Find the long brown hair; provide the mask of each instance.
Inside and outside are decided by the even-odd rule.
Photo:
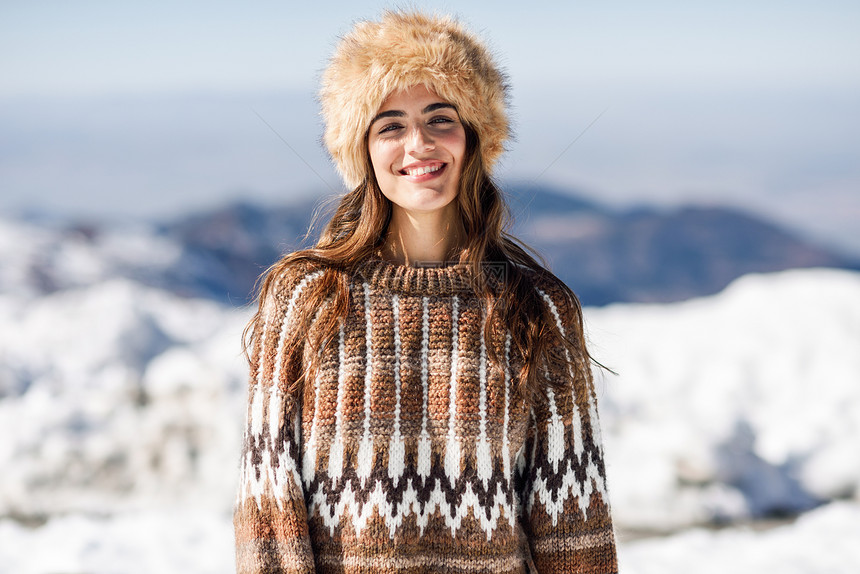
[[[501,192],[484,168],[475,130],[465,123],[466,155],[460,178],[457,203],[466,238],[459,262],[470,267],[473,288],[485,307],[487,315],[484,336],[488,342],[497,343],[505,337],[494,325],[504,325],[511,338],[511,350],[521,357],[517,391],[526,402],[550,386],[561,386],[564,382],[547,377],[548,372],[569,369],[579,377],[587,378],[590,359],[583,340],[582,311],[577,297],[564,283],[547,270],[542,258],[532,249],[509,234],[512,214]],[[366,178],[358,187],[342,196],[315,246],[287,254],[266,271],[258,292],[259,308],[243,332],[245,353],[257,343],[262,333],[264,304],[282,273],[297,262],[312,262],[325,271],[320,279],[308,287],[305,302],[297,312],[295,327],[286,335],[284,365],[301,365],[304,338],[312,350],[319,351],[333,340],[349,308],[348,275],[366,261],[375,257],[385,238],[392,212],[391,202],[380,191],[369,157],[366,152]],[[535,287],[538,279],[556,285],[575,315],[563,337],[552,314]],[[312,380],[319,365],[310,363],[290,374],[293,382],[286,392],[288,408],[293,408],[301,394],[305,380]],[[500,344],[487,344],[487,353],[491,363],[501,368],[504,358],[499,356]],[[497,271],[487,273],[488,263]]]

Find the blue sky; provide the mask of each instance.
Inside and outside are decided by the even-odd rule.
[[[421,5],[457,14],[488,41],[511,77],[516,137],[498,172],[499,178],[560,185],[613,204],[725,203],[745,206],[801,228],[823,240],[860,249],[860,149],[860,3],[843,1],[787,2],[626,1],[549,3],[427,2]],[[298,195],[342,190],[318,141],[321,131],[314,98],[317,78],[336,40],[356,18],[373,17],[391,3],[183,2],[29,2],[4,0],[0,12],[0,211],[32,206],[82,215],[162,215],[241,197],[275,201]]]
[[[709,87],[796,86],[812,82],[840,87],[859,84],[857,58],[860,8],[856,2],[844,1],[661,1],[643,2],[609,0],[605,2],[427,2],[420,5],[458,14],[486,37],[504,58],[514,80],[575,89],[585,80],[625,84],[693,83]],[[56,90],[78,94],[215,89],[311,89],[337,35],[347,31],[353,19],[376,16],[388,2],[275,2],[169,1],[129,2],[83,0],[74,2],[5,0],[0,8],[0,50],[5,78],[0,91],[5,94],[52,93]]]

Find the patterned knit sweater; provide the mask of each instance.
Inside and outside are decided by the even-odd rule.
[[[333,343],[323,351],[317,378],[306,384],[295,416],[285,421],[283,394],[295,365],[285,365],[283,342],[310,286],[322,276],[322,271],[298,264],[282,275],[263,307],[264,328],[252,350],[248,418],[234,518],[238,574],[266,572],[319,573],[608,573],[617,571],[615,541],[607,498],[601,440],[590,371],[548,373],[570,391],[548,391],[527,407],[515,394],[519,364],[508,338],[497,345],[503,369],[491,368],[482,329],[485,319],[479,299],[469,287],[469,272],[465,266],[421,268],[374,260],[349,279],[351,308]],[[547,282],[535,285],[562,330],[573,328],[574,312],[560,290]]]

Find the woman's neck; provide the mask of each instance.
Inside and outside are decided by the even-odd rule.
[[[465,233],[457,209],[456,204],[453,202],[443,209],[429,213],[410,213],[395,205],[382,250],[382,258],[410,266],[437,265],[441,262],[445,262],[459,259],[459,254],[463,247]]]

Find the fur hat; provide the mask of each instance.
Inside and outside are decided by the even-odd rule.
[[[510,133],[506,109],[507,93],[506,76],[497,68],[489,51],[478,38],[449,16],[433,16],[418,12],[386,11],[379,21],[360,21],[339,43],[322,78],[320,97],[325,126],[324,141],[342,177],[349,188],[355,188],[367,177],[366,134],[382,103],[391,93],[420,84],[425,85],[456,108],[461,119],[477,133],[484,164],[489,171],[504,149],[504,144]]]

